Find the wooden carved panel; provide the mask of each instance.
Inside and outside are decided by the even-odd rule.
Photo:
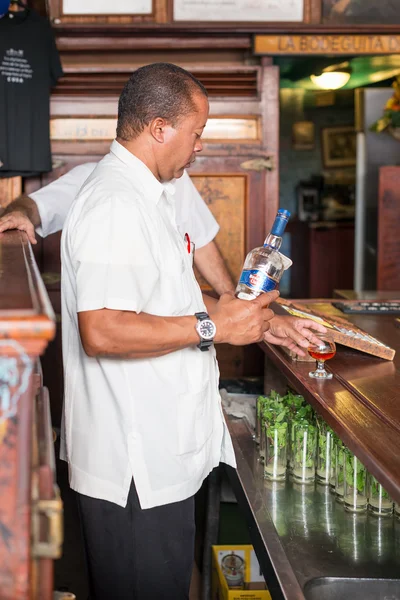
[[[245,220],[247,196],[247,179],[245,175],[225,174],[227,175],[211,174],[209,175],[191,175],[192,180],[200,194],[213,214],[220,226],[220,230],[215,239],[224,259],[226,265],[234,282],[238,280],[244,261],[246,248],[245,235]],[[207,283],[196,270],[196,276],[203,290],[211,290]]]
[[[12,177],[10,178],[0,178],[0,213],[1,211],[1,207],[6,207],[10,202],[16,198],[21,194],[22,186],[22,177]]]
[[[75,118],[63,117],[51,119],[50,126],[50,138],[55,141],[61,140],[72,141],[83,140],[87,141],[104,140],[110,140],[114,139],[116,132],[117,118],[107,117],[103,118],[99,117],[79,117]],[[246,143],[252,143],[259,142],[261,135],[259,118],[255,116],[221,116],[209,118],[202,137],[203,141],[209,141],[223,143],[235,142]]]
[[[400,230],[400,167],[390,166],[380,168],[378,216],[378,246],[377,269],[377,289],[385,291],[395,291],[400,290],[400,238],[399,234]]]

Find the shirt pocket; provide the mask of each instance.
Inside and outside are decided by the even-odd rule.
[[[178,406],[177,405],[178,413],[177,417],[178,423],[178,446],[177,450],[179,455],[198,452],[213,433],[213,421],[210,406],[211,397],[210,392],[210,383],[207,383],[200,391],[194,392],[188,391],[183,394],[179,395]]]
[[[190,279],[191,275],[188,271],[188,266],[182,256],[176,255],[168,259],[168,262],[162,274],[161,285],[161,296],[164,300],[164,309],[168,312],[164,313],[173,316],[183,316],[188,314],[192,301],[192,296],[190,288]]]

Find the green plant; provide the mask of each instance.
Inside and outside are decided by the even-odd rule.
[[[307,468],[313,468],[315,463],[316,440],[317,428],[313,423],[305,419],[299,419],[294,423],[293,432],[293,437],[294,441],[293,446],[293,459],[295,465],[301,465]],[[307,432],[307,438],[305,435]],[[304,452],[304,447],[305,449],[305,455]]]
[[[383,112],[383,116],[370,126],[370,130],[379,134],[389,128],[394,128],[392,129],[400,128],[400,79],[399,77],[391,84],[395,91],[386,103]]]
[[[371,495],[374,496],[379,496],[379,488],[381,488],[381,495],[382,499],[390,499],[390,497],[388,493],[378,482],[373,476],[371,479]]]
[[[359,494],[365,494],[366,480],[366,468],[362,464],[350,451],[346,449],[345,452],[345,461],[346,484],[352,488],[356,487]],[[355,475],[355,467],[357,471]]]

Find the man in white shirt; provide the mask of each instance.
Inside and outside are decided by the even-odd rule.
[[[16,228],[26,232],[32,244],[36,243],[35,230],[42,238],[62,230],[70,207],[83,184],[96,167],[97,163],[90,162],[77,166],[58,179],[28,196],[22,196],[11,203],[2,214],[0,221],[0,233],[9,229]],[[234,293],[235,286],[225,265],[214,239],[219,230],[219,225],[198,192],[185,170],[184,175],[175,182],[176,214],[177,226],[183,238],[186,232],[194,243],[196,251],[194,256],[196,267],[219,295],[228,292]]]
[[[62,239],[63,343],[65,394],[62,457],[68,460],[71,486],[77,493],[89,572],[91,600],[159,598],[179,600],[187,598],[193,559],[194,531],[193,496],[206,476],[221,461],[235,466],[232,445],[223,418],[218,390],[218,370],[213,343],[249,344],[262,340],[275,316],[267,307],[277,296],[277,292],[265,294],[248,303],[226,294],[218,301],[201,294],[192,270],[191,257],[176,224],[175,179],[179,179],[201,148],[201,137],[208,115],[207,93],[201,84],[187,72],[173,65],[155,64],[135,71],[120,97],[117,136],[110,151],[85,182],[68,215]],[[303,346],[315,337],[308,329],[300,340]],[[272,335],[287,337],[282,324],[275,328]]]
[[[208,116],[207,92],[195,78],[177,66],[160,63],[138,69],[127,82],[119,101],[117,139],[82,187],[68,215],[61,238],[63,353],[65,377],[64,432],[61,437],[62,457],[69,461],[70,485],[77,493],[88,565],[91,600],[159,598],[178,600],[188,598],[194,546],[193,497],[210,471],[222,460],[235,466],[232,444],[223,418],[218,390],[218,369],[212,342],[252,343],[262,339],[273,313],[266,307],[278,294],[264,295],[250,303],[225,295],[218,301],[202,295],[193,273],[190,253],[176,225],[173,179],[179,179],[202,147],[200,139]]]

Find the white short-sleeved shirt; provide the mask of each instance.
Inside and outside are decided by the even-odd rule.
[[[41,225],[35,229],[42,238],[58,231],[62,230],[69,210],[80,189],[98,164],[92,162],[77,166],[60,178],[30,195],[37,205],[41,220]],[[178,229],[183,237],[187,232],[197,248],[201,248],[213,240],[219,230],[219,225],[204,201],[201,197],[186,171],[181,178],[174,181],[175,185],[176,217]]]
[[[77,312],[106,308],[165,316],[182,316],[205,310],[201,292],[193,273],[191,258],[175,222],[174,184],[161,184],[144,164],[114,140],[110,153],[101,161],[82,188],[67,217],[62,236],[62,300],[63,348],[65,383],[64,424],[62,439],[62,457],[69,461],[71,487],[83,494],[125,506],[133,475],[142,509],[186,499],[195,493],[208,473],[222,460],[235,467],[234,452],[223,416],[218,388],[219,373],[214,348],[202,353],[197,347],[189,347],[158,358],[140,359],[94,358],[86,355],[81,344]]]

